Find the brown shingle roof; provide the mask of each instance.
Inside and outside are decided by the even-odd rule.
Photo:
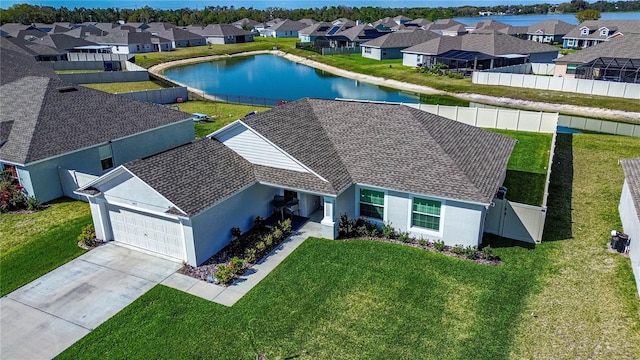
[[[366,42],[361,45],[365,47],[384,48],[405,48],[413,46],[430,40],[439,37],[439,35],[431,31],[417,29],[415,30],[402,30],[390,33]]]

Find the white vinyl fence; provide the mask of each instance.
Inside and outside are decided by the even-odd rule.
[[[74,191],[83,186],[98,178],[98,176],[83,173],[68,169],[58,168],[59,176],[63,187],[64,195],[75,199],[80,200],[87,201],[86,197],[75,194]]]
[[[628,136],[636,137],[640,137],[640,124],[633,124],[587,118],[576,116],[564,115],[560,115],[558,121],[558,125],[574,129],[590,131],[608,134]]]
[[[68,61],[128,61],[136,57],[132,54],[122,54],[100,53],[67,53],[67,57]]]
[[[475,71],[472,76],[472,81],[474,84],[495,85],[558,91],[604,96],[616,97],[632,99],[640,99],[640,84],[608,81],[581,79],[574,79],[559,77],[532,75],[523,74],[479,72]]]
[[[555,64],[539,63],[527,63],[523,64],[515,65],[485,70],[481,72],[496,73],[505,73],[522,74],[545,75],[553,75],[555,70]]]
[[[82,73],[62,74],[58,74],[58,76],[61,80],[75,84],[100,83],[129,82],[149,81],[149,75],[145,68],[144,71],[114,71],[104,72]]]

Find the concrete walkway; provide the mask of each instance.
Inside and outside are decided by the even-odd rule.
[[[114,243],[109,243],[90,251],[52,271],[0,299],[0,356],[3,360],[12,359],[51,359],[73,344],[99,325],[127,306],[150,289],[167,278],[182,266],[180,262],[176,262],[120,246]]]
[[[238,301],[272,271],[307,238],[311,236],[322,237],[322,230],[319,222],[322,216],[322,212],[317,212],[312,215],[312,219],[306,222],[296,233],[273,250],[265,257],[229,286],[225,287],[209,283],[181,274],[175,273],[162,282],[161,284],[177,289],[202,298],[227,306],[232,306]]]

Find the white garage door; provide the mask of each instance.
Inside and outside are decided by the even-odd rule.
[[[114,240],[120,242],[164,255],[182,260],[186,260],[185,255],[184,244],[181,234],[181,226],[178,221],[159,217],[148,214],[137,212],[112,205],[109,205],[109,212],[113,233]]]

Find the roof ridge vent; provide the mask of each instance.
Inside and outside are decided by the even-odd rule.
[[[75,86],[71,85],[67,86],[61,86],[56,88],[57,91],[61,93],[64,93],[78,91],[78,90]]]

